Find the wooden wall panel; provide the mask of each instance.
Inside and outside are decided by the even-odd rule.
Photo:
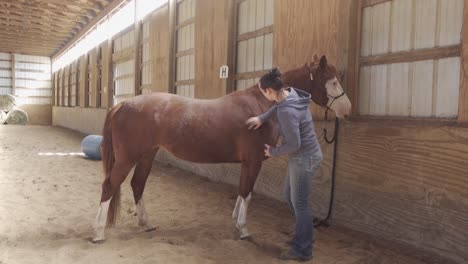
[[[344,72],[348,61],[347,54],[347,48],[349,36],[349,21],[351,5],[354,1],[348,0],[332,0],[328,1],[314,0],[276,0],[274,11],[274,57],[273,64],[279,66],[282,71],[298,67],[303,65],[307,62],[312,62],[314,55],[326,55],[329,62],[337,67],[338,72]],[[311,108],[313,115],[316,120],[323,118],[323,110],[319,107],[313,104]],[[341,81],[341,85],[346,89],[345,81]],[[330,114],[330,118],[334,118]]]
[[[59,95],[60,93],[59,100],[59,106],[63,106],[65,105],[64,102],[65,98],[64,77],[65,68],[63,68],[59,70]]]
[[[89,54],[88,69],[90,76],[88,81],[89,85],[89,89],[88,93],[89,97],[89,106],[93,108],[97,106],[97,101],[96,103],[97,95],[97,78],[98,74],[97,70],[97,54],[98,56],[97,48],[93,48],[95,49],[90,50],[88,54]]]
[[[165,5],[153,13],[151,17],[150,32],[150,46],[153,66],[152,83],[152,92],[169,92],[169,69],[170,65],[169,61],[170,55],[170,42],[169,19],[169,5]]]
[[[79,76],[79,80],[80,78],[79,85],[79,106],[82,107],[87,107],[88,105],[88,66],[87,59],[86,55],[82,55],[79,59],[79,69],[80,67]]]
[[[233,10],[230,8],[232,0],[227,1],[211,0],[197,0],[196,5],[195,26],[196,30],[195,35],[195,47],[196,51],[195,60],[195,79],[196,83],[195,96],[197,98],[210,99],[220,97],[226,94],[226,79],[219,79],[219,69],[221,65],[227,64],[228,60],[228,55],[229,23],[230,14]]]
[[[341,132],[338,156],[335,220],[337,224],[401,243],[406,243],[461,263],[468,259],[468,189],[468,128],[442,127],[393,126],[375,122],[369,123],[345,123]]]
[[[53,105],[56,106],[58,105],[58,72],[54,72],[56,73],[52,73],[53,87]]]
[[[63,77],[64,85],[64,103],[63,105],[68,107],[70,105],[69,103],[70,85],[69,79],[70,75],[70,65],[67,65],[64,70],[64,79]]]
[[[78,72],[77,69],[77,65],[78,61],[74,61],[71,63],[70,80],[70,106],[73,107],[77,106],[76,101],[77,103],[77,86],[78,82],[77,77]]]
[[[464,0],[464,13],[463,17],[462,38],[462,46],[460,79],[459,105],[458,118],[459,122],[468,122],[468,0]]]
[[[101,44],[102,59],[101,78],[101,107],[106,108],[110,108],[112,105],[113,78],[112,69],[112,41],[108,40]]]

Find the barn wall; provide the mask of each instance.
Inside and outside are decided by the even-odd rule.
[[[26,105],[21,105],[20,108],[25,111],[28,115],[29,119],[28,124],[33,125],[51,125],[52,123],[52,105],[46,105],[28,104],[24,104]]]
[[[223,79],[219,78],[219,70],[221,65],[228,65],[229,34],[232,33],[229,28],[231,16],[233,12],[232,5],[232,0],[218,1],[220,0],[197,0],[196,4],[195,39],[195,79],[196,83],[195,94],[195,98],[211,99],[220,97],[226,94],[227,79]]]
[[[468,0],[464,0],[463,24],[462,29],[462,41],[461,64],[460,84],[459,103],[459,108],[458,119],[463,122],[468,122],[468,36],[468,19]]]
[[[93,134],[98,135],[102,134],[102,130],[107,110],[98,108],[79,108],[59,107],[55,106],[52,108],[53,116],[53,125],[67,128],[81,132],[87,134]]]
[[[388,122],[351,122],[344,125],[340,137],[337,173],[337,197],[335,215],[336,223],[354,229],[397,242],[401,242],[454,260],[458,263],[465,263],[468,259],[468,179],[468,128],[459,127],[410,125],[394,125]]]
[[[276,0],[275,5],[274,23],[275,27],[274,32],[274,64],[280,67],[283,71],[301,66],[308,62],[313,62],[314,55],[320,56],[326,55],[329,63],[335,65],[340,75],[343,87],[347,88],[344,82],[348,58],[349,20],[352,0],[332,0],[328,1],[314,0]],[[323,119],[323,110],[314,104],[311,109],[315,120]]]
[[[468,260],[468,225],[465,220],[468,212],[466,174],[468,167],[466,161],[468,157],[468,129],[462,127],[428,126],[411,125],[407,126],[395,125],[391,122],[375,123],[347,122],[341,130],[337,164],[337,183],[334,216],[334,223],[384,239],[406,245],[410,248],[422,250],[422,255],[431,258],[435,254],[459,263]],[[274,63],[282,69],[294,68],[312,60],[314,55],[326,54],[329,62],[337,66],[344,89],[348,89],[348,62],[348,51],[352,13],[351,1],[280,1],[275,2]],[[200,165],[178,160],[163,151],[156,158],[215,180],[238,185],[240,166],[231,164],[215,165]],[[283,200],[282,189],[286,166],[286,158],[277,158],[265,162],[255,187],[255,191],[276,199]],[[328,208],[332,155],[332,147],[321,141],[325,159],[318,174],[314,180],[311,202],[317,216],[325,216]],[[316,122],[318,134],[322,135],[321,128],[327,126],[331,131],[332,123]],[[321,118],[321,110],[314,106],[312,111],[316,120]]]
[[[170,92],[169,83],[169,62],[170,58],[169,53],[170,49],[169,14],[169,5],[166,5],[155,11],[151,16],[150,25],[150,52],[151,54],[153,71],[152,76],[152,92]]]
[[[18,107],[26,111],[30,117],[29,124],[36,125],[50,125],[52,116],[51,107],[54,96],[54,91],[52,87],[51,64],[50,58],[46,57],[20,54],[0,53],[0,95],[5,94],[10,94],[15,96]]]
[[[407,246],[402,249],[421,249],[428,258],[436,254],[453,262],[462,263],[468,261],[468,191],[468,162],[468,128],[456,126],[456,122],[412,122],[374,121],[364,120],[342,122],[338,144],[336,196],[333,223],[366,233],[379,239],[389,240]],[[284,71],[312,61],[314,55],[326,54],[328,61],[337,66],[344,89],[350,92],[356,77],[352,65],[357,62],[352,50],[356,48],[354,35],[357,5],[351,0],[275,0],[274,27],[274,49],[273,64],[278,66]],[[230,91],[229,83],[218,78],[219,66],[227,63],[233,69],[234,55],[228,46],[233,44],[229,7],[233,5],[232,1],[197,0],[195,20],[195,88],[195,96],[201,98],[214,98]],[[153,69],[152,79],[153,84],[152,91],[173,92],[174,80],[170,50],[174,48],[170,39],[174,32],[170,18],[173,7],[167,5],[152,13],[150,20],[150,51]],[[312,110],[325,159],[314,180],[311,201],[316,216],[323,217],[327,214],[331,180],[332,146],[324,143],[321,134],[324,127],[333,133],[333,123],[321,122],[322,110],[314,106]],[[74,129],[86,133],[100,134],[106,109],[87,109],[54,107],[54,124]],[[234,164],[218,164],[200,165],[179,160],[161,150],[157,156],[157,160],[169,163],[214,180],[238,185],[241,166]],[[269,160],[265,162],[255,187],[255,192],[283,201],[282,191],[287,162],[285,157]],[[466,97],[466,76],[462,75],[460,89],[461,98]],[[462,69],[466,61],[466,49],[462,50]],[[467,104],[464,99],[460,99],[460,108],[465,109]],[[464,110],[460,110],[460,119],[465,118]],[[109,91],[113,88],[110,80]]]

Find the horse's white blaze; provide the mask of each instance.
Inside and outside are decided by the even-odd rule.
[[[251,198],[251,194],[249,194],[249,196],[245,199],[239,196],[238,199],[240,198],[238,213],[236,225],[236,227],[240,232],[240,238],[243,239],[249,237],[250,235],[247,228],[247,212],[248,208]],[[236,202],[236,206],[237,208],[237,204]]]
[[[350,115],[349,114],[351,110],[351,103],[349,99],[346,94],[336,99],[330,98],[332,97],[336,97],[340,96],[343,92],[343,89],[336,77],[335,78],[328,80],[325,86],[327,90],[328,95],[330,96],[327,105],[335,112],[338,117],[342,118],[346,115]]]
[[[138,220],[138,225],[142,227],[146,230],[149,230],[154,228],[154,227],[149,225],[148,222],[148,216],[144,205],[143,198],[141,198],[136,205],[136,208]]]
[[[95,232],[95,238],[93,238],[93,241],[100,241],[105,240],[105,229],[107,218],[108,211],[111,199],[108,200],[104,202],[101,202],[96,216],[94,228]]]

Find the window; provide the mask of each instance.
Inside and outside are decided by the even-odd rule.
[[[274,4],[274,0],[246,0],[238,3],[236,45],[236,59],[237,63],[236,68],[236,90],[241,90],[250,87],[255,84],[258,80],[265,72],[265,70],[271,69],[273,64],[273,24]]]
[[[150,20],[149,20],[142,23],[141,28],[141,33],[140,35],[141,39],[140,43],[141,61],[140,70],[141,68],[140,75],[140,91],[142,94],[151,93],[152,89],[151,90],[152,78],[152,63],[150,45],[149,39],[150,33]]]
[[[368,6],[363,6],[362,13],[359,68],[360,72],[359,81],[358,111],[360,115],[411,117],[455,118],[458,114],[458,101],[460,76],[461,30],[463,15],[463,0],[440,1],[436,0],[391,0]]]
[[[134,72],[135,64],[135,42],[134,33],[135,31],[132,26],[132,29],[123,32],[113,40],[113,53],[112,57],[113,65],[114,87],[114,105],[115,105],[122,101],[135,96],[135,70]]]
[[[177,5],[176,34],[176,75],[175,90],[176,94],[193,98],[195,97],[195,60],[194,49],[195,37],[194,39],[195,31],[195,8],[196,0],[179,0]]]

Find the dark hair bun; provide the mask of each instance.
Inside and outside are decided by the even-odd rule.
[[[281,78],[281,74],[280,70],[276,67],[267,72],[267,73],[260,78],[260,83],[261,87],[266,88],[271,88],[277,91],[281,90],[281,89],[283,85]]]
[[[269,75],[273,78],[278,78],[278,80],[281,76],[281,73],[279,69],[276,67],[274,68],[269,71]]]

